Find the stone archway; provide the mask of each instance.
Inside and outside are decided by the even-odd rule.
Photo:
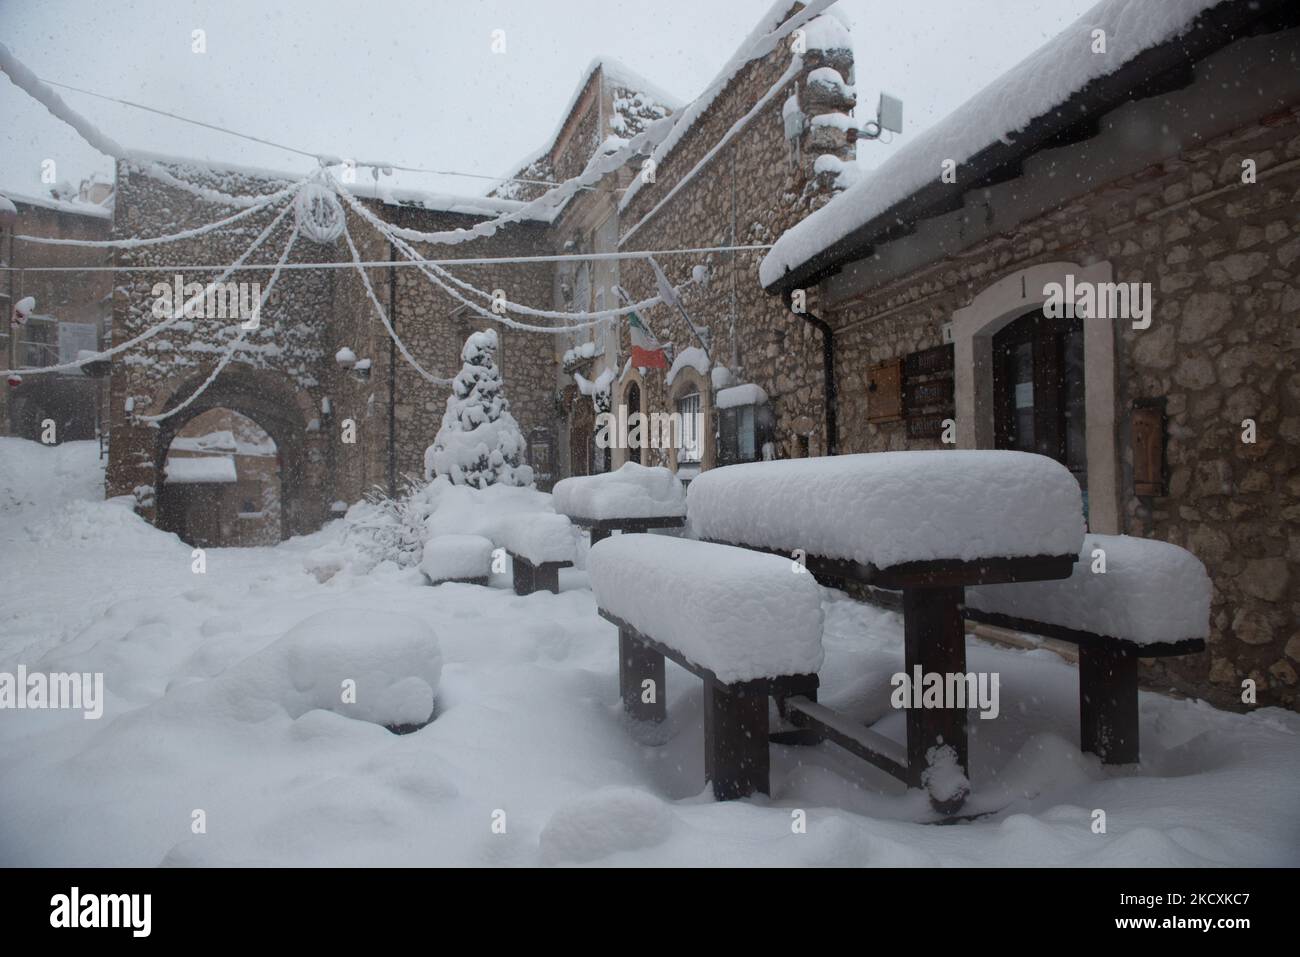
[[[185,409],[153,427],[149,451],[153,464],[155,502],[162,503],[165,496],[165,459],[175,437],[191,420],[214,409],[227,409],[247,417],[263,429],[275,443],[279,460],[281,496],[281,538],[312,531],[322,525],[328,514],[327,490],[331,486],[320,423],[310,399],[278,373],[231,365]],[[157,391],[150,415],[175,407],[198,388],[207,377],[206,370],[184,380],[173,380]],[[165,516],[154,514],[154,522],[161,525]]]

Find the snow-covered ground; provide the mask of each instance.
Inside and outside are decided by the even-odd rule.
[[[1049,651],[1013,651],[970,640],[970,667],[1001,674],[1001,716],[971,722],[973,796],[965,809],[998,813],[955,827],[930,826],[927,799],[833,748],[773,748],[773,798],[717,804],[703,793],[700,682],[669,665],[669,718],[658,745],[629,730],[618,706],[614,628],[598,617],[581,568],[561,572],[562,593],[515,597],[500,574],[491,588],[452,584],[429,588],[417,567],[381,566],[365,576],[346,569],[322,581],[304,569],[307,555],[338,542],[343,523],[272,548],[209,550],[205,575],[193,573],[189,547],[143,523],[121,504],[100,502],[102,473],[91,442],[49,447],[0,438],[0,671],[103,671],[107,701],[100,721],[69,711],[0,711],[0,863],[11,865],[303,864],[522,865],[582,862],[616,865],[1300,865],[1300,715],[1272,708],[1241,716],[1144,692],[1141,699],[1143,766],[1109,770],[1077,751],[1077,673]],[[824,702],[865,718],[888,711],[889,676],[902,668],[899,618],[825,592]],[[431,645],[408,702],[436,686],[436,719],[420,731],[398,737],[376,723],[314,707],[326,658],[399,668],[422,639]],[[890,711],[875,728],[901,735],[903,714]],[[807,812],[807,833],[792,832],[795,809]],[[1094,809],[1106,811],[1106,834],[1092,831]],[[194,811],[203,810],[207,833],[192,833]],[[356,651],[338,642],[352,630]]]

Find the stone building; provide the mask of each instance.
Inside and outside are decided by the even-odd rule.
[[[111,252],[100,248],[15,241],[15,234],[56,239],[99,240],[109,239],[113,216],[110,197],[103,183],[82,184],[86,200],[32,197],[8,194],[18,214],[12,228],[0,228],[0,252],[7,270],[0,279],[0,360],[6,368],[48,367],[75,360],[81,350],[97,350],[108,332],[113,284],[112,273],[87,269],[111,264]],[[0,391],[0,432],[36,440],[51,436],[46,423],[53,423],[53,441],[96,439],[106,397],[105,383],[80,370],[28,375]],[[37,304],[23,325],[10,324],[14,306],[28,296]]]
[[[1186,31],[1125,50],[1133,35],[1115,34],[1108,57],[1082,22],[867,174],[852,162],[863,119],[848,28],[829,12],[773,43],[763,40],[802,5],[778,0],[697,99],[687,104],[607,57],[592,61],[550,138],[486,198],[385,190],[383,176],[350,187],[364,207],[397,226],[422,232],[463,228],[510,212],[492,235],[452,244],[412,242],[419,254],[444,261],[455,278],[533,308],[581,314],[648,299],[660,288],[645,251],[681,291],[681,305],[655,304],[638,316],[665,348],[665,368],[633,367],[628,322],[594,326],[515,315],[554,334],[499,327],[504,386],[540,484],[638,461],[667,464],[688,480],[701,469],[744,460],[911,448],[1029,448],[1062,459],[1081,480],[1092,530],[1162,538],[1187,547],[1205,562],[1216,585],[1210,654],[1171,660],[1150,677],[1228,705],[1239,704],[1241,680],[1254,680],[1262,702],[1295,706],[1299,654],[1296,450],[1300,437],[1296,340],[1300,131],[1295,8],[1272,0],[1219,2]],[[141,419],[181,404],[204,382],[238,324],[182,322],[112,364],[110,494],[132,493],[155,519],[171,440],[192,418],[221,407],[250,417],[277,447],[284,534],[309,531],[374,485],[396,490],[405,475],[420,475],[449,392],[405,361],[372,304],[373,295],[414,359],[436,379],[454,376],[463,339],[493,321],[409,265],[370,266],[366,289],[345,243],[298,242],[289,259],[340,266],[286,272],[239,357],[185,411],[154,426]],[[230,215],[194,189],[265,195],[297,179],[286,173],[192,165],[173,158],[162,165],[191,188],[179,188],[149,164],[118,167],[115,236],[160,235]],[[150,325],[154,283],[174,276],[173,263],[228,264],[273,217],[265,212],[187,242],[119,251],[113,335],[118,342]],[[597,412],[619,409],[701,416],[699,447],[602,448],[594,441]],[[1049,284],[1136,284],[1139,315],[1108,324],[1046,315]],[[657,145],[549,208],[532,202],[648,130]],[[405,257],[351,209],[345,217],[361,260],[388,264]],[[1074,65],[1051,75],[1078,80],[1051,105],[1018,117],[1019,105],[1040,102],[1043,57]],[[254,262],[274,262],[290,232],[286,218]],[[345,347],[359,362],[345,369],[333,357]],[[774,243],[773,251],[718,249]],[[267,268],[240,275],[265,284]]]
[[[1186,31],[1082,76],[1051,109],[1019,118],[1013,137],[991,126],[979,141],[962,140],[971,116],[1001,117],[998,107],[1046,60],[1093,56],[1092,24],[1081,21],[1042,52],[974,97],[952,121],[938,125],[782,239],[763,267],[763,279],[772,295],[800,293],[832,333],[840,450],[847,452],[943,447],[944,420],[951,420],[959,448],[1025,448],[1061,459],[1081,480],[1091,530],[1163,539],[1187,548],[1204,562],[1214,583],[1210,653],[1165,660],[1150,677],[1230,706],[1241,706],[1243,679],[1256,683],[1260,702],[1295,707],[1300,650],[1300,461],[1300,276],[1300,13],[1293,4],[1218,3]],[[1059,318],[1050,300],[1058,287],[1104,289],[1107,282],[1148,298],[1146,305]],[[944,164],[969,145],[956,168]]]

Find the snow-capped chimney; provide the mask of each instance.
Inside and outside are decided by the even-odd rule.
[[[796,162],[802,167],[806,177],[805,198],[811,208],[816,209],[830,200],[834,194],[850,185],[844,172],[855,156],[855,149],[848,137],[848,130],[856,125],[850,114],[856,105],[852,44],[848,28],[832,14],[813,18],[806,26],[806,51],[804,55],[804,71],[799,82],[797,106],[803,117],[795,152]],[[797,125],[791,120],[787,125],[787,131]],[[787,102],[786,109],[791,111],[795,106]]]

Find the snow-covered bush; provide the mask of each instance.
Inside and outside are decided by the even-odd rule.
[[[369,569],[387,560],[401,567],[410,567],[419,564],[427,535],[426,523],[433,510],[433,500],[429,484],[407,475],[397,496],[390,496],[377,485],[365,493],[364,501],[348,510],[345,520],[344,541],[353,545]]]
[[[469,335],[462,350],[463,369],[456,376],[438,434],[425,454],[425,477],[446,476],[452,483],[481,489],[496,484],[527,486],[533,483],[532,468],[519,462],[524,449],[524,439],[502,390],[502,378],[494,362],[498,341],[495,329]]]

